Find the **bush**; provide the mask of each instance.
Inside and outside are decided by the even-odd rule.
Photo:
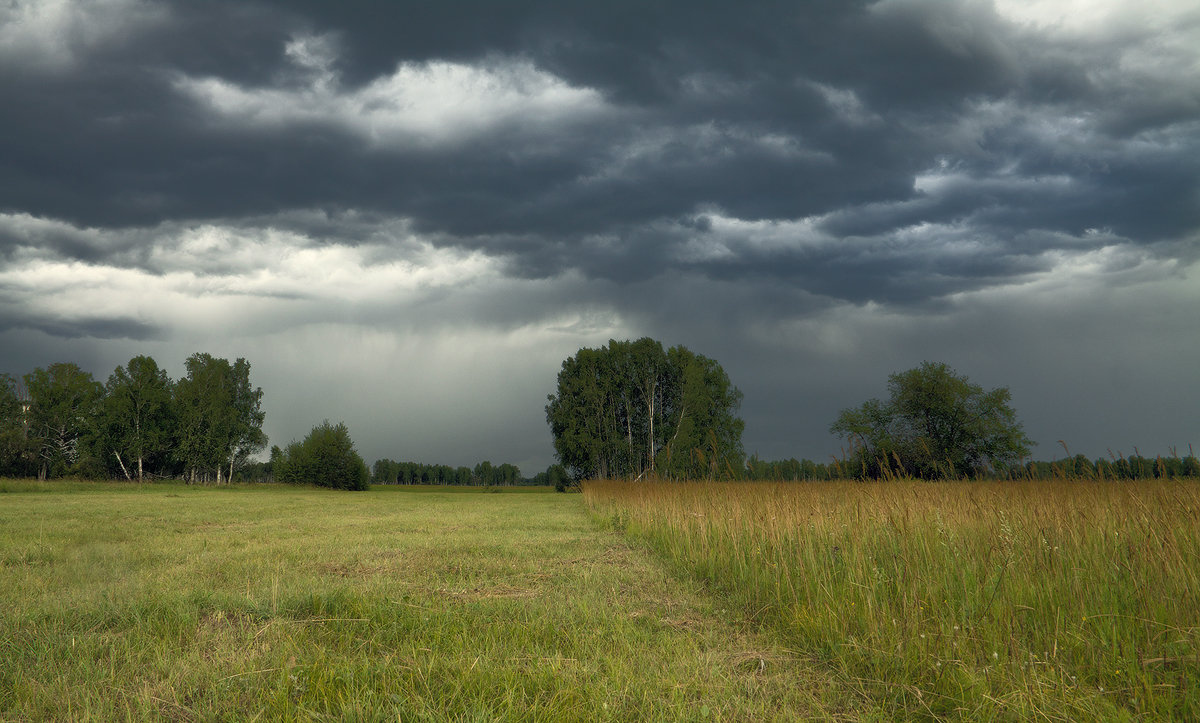
[[[279,481],[291,484],[310,484],[338,489],[357,490],[368,490],[368,469],[363,459],[355,450],[347,428],[343,422],[333,425],[327,420],[314,428],[303,441],[290,443],[279,460],[275,475]]]

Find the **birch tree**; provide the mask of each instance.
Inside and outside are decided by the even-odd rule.
[[[195,353],[184,363],[188,374],[175,385],[175,404],[179,419],[178,453],[192,482],[205,478],[211,469],[217,483],[231,479],[237,464],[244,461],[252,454],[264,448],[267,440],[261,429],[265,417],[261,409],[262,390],[252,386],[249,379],[250,363],[240,357],[235,363],[203,353]]]
[[[0,475],[20,475],[27,472],[27,454],[29,450],[26,425],[26,412],[15,378],[8,374],[0,374]]]
[[[28,413],[29,438],[37,455],[39,480],[77,470],[81,457],[81,444],[93,429],[92,425],[104,388],[74,363],[55,363],[44,369],[38,368],[23,377],[29,396],[30,407]]]
[[[557,393],[548,396],[546,411],[558,459],[577,478],[661,476],[707,478],[733,476],[742,468],[744,455],[740,441],[744,423],[735,415],[742,397],[718,363],[680,346],[665,350],[660,342],[645,337],[634,342],[613,340],[600,349],[583,349],[563,362],[558,378]]]
[[[132,466],[139,481],[144,479],[147,466],[152,462],[157,469],[164,464],[173,441],[175,426],[175,417],[172,399],[172,383],[165,371],[160,369],[152,357],[138,356],[131,359],[125,367],[117,367],[108,379],[103,407],[103,420],[105,444],[104,456],[112,455],[127,479],[133,477],[125,462]]]

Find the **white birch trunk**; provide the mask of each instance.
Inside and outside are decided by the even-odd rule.
[[[127,481],[131,481],[131,477],[124,464],[118,452],[114,449],[114,455],[117,459],[122,471],[126,477]]]

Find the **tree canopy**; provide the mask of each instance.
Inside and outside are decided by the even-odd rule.
[[[585,348],[563,362],[558,378],[556,394],[549,395],[546,411],[557,457],[575,478],[636,477],[648,474],[676,478],[711,478],[736,476],[742,468],[744,455],[741,439],[744,422],[735,414],[743,397],[717,362],[678,345],[665,351],[661,343],[648,337],[633,341],[610,340],[607,346],[596,349]]]
[[[31,457],[31,451],[28,438],[26,410],[18,390],[17,380],[9,374],[0,374],[0,475],[18,475],[27,473]]]
[[[103,387],[74,363],[55,363],[44,369],[39,368],[24,376],[30,404],[28,415],[28,440],[37,457],[38,478],[43,479],[48,476],[79,472],[84,444],[94,430],[97,408],[103,393]]]
[[[844,409],[829,430],[848,441],[850,467],[863,476],[876,477],[895,474],[927,478],[977,476],[988,473],[1002,473],[1029,455],[1031,444],[1009,403],[1011,398],[1009,390],[1003,386],[987,392],[945,364],[926,361],[918,367],[890,375],[888,383],[890,398],[885,402],[872,398],[857,408]]]
[[[230,479],[267,441],[262,429],[265,416],[261,408],[262,390],[250,384],[250,363],[242,358],[232,362],[198,352],[187,359],[187,377],[174,383],[150,356],[134,356],[125,366],[118,366],[103,385],[73,363],[55,363],[23,375],[23,388],[10,374],[0,374],[0,475],[52,477],[66,475],[133,478],[186,476],[190,481]]]
[[[212,470],[219,485],[225,469],[231,477],[234,467],[265,447],[267,440],[261,429],[265,416],[261,409],[262,390],[250,386],[250,363],[241,357],[232,364],[227,360],[198,352],[189,357],[185,363],[187,375],[176,383],[174,402],[179,421],[178,454],[192,480],[203,471]]]
[[[327,420],[312,430],[304,440],[289,444],[278,461],[274,473],[278,481],[293,484],[310,484],[338,489],[355,490],[365,490],[369,488],[367,466],[355,449],[345,423],[332,424]]]
[[[147,468],[162,469],[168,462],[177,430],[177,417],[172,402],[173,384],[164,370],[160,369],[152,357],[136,356],[124,367],[117,367],[107,381],[97,432],[96,454],[106,460],[111,453],[126,478],[144,479]]]

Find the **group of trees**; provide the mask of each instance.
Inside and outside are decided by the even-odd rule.
[[[768,461],[753,456],[743,462],[741,438],[742,422],[735,415],[741,396],[718,363],[679,346],[664,351],[659,342],[646,338],[631,342],[612,341],[600,349],[585,348],[563,362],[556,393],[550,396],[546,411],[558,459],[562,463],[560,489],[581,478],[654,476],[691,479],[724,477],[782,481],[906,477],[933,479],[979,477],[1117,479],[1200,476],[1200,462],[1194,455],[1148,458],[1138,456],[1091,460],[1081,455],[1054,462],[1028,461],[1031,443],[1011,406],[1011,393],[1004,387],[986,390],[942,363],[928,362],[888,377],[888,400],[870,399],[859,407],[843,409],[829,429],[848,443],[841,458],[822,463],[795,459]]]
[[[557,382],[557,393],[549,396],[546,411],[558,459],[575,479],[603,477],[730,478],[797,480],[899,476],[931,478],[1003,475],[1020,468],[1031,444],[1009,403],[1011,398],[1007,387],[985,391],[944,364],[929,362],[889,377],[889,400],[872,399],[857,408],[843,410],[830,429],[850,444],[843,458],[824,465],[805,460],[764,461],[755,457],[745,460],[741,440],[743,422],[735,414],[742,396],[717,362],[680,346],[667,349],[651,338],[612,342],[598,349],[583,349],[564,361]]]
[[[559,464],[551,464],[545,471],[538,473],[532,478],[531,483],[537,486],[553,486],[557,491],[562,492],[572,488],[577,487],[577,480],[572,479],[563,465]]]
[[[551,485],[562,491],[584,478],[653,476],[686,479],[818,480],[851,477],[974,477],[1119,479],[1200,476],[1200,461],[1193,455],[1149,458],[1116,456],[1093,461],[1080,454],[1055,462],[1027,461],[1031,443],[1011,407],[1008,388],[983,389],[944,364],[929,362],[888,377],[889,398],[842,410],[829,429],[849,444],[842,457],[831,461],[745,459],[741,439],[744,423],[735,415],[742,397],[718,362],[679,346],[664,349],[660,342],[645,337],[636,341],[612,341],[598,349],[584,348],[564,362],[545,410],[559,463],[528,479],[513,465],[481,462],[473,468],[378,460],[369,472],[343,424],[322,423],[301,441],[273,448],[269,463],[251,460],[266,444],[261,390],[250,383],[250,364],[196,352],[185,361],[186,376],[174,382],[149,356],[138,356],[116,368],[103,385],[73,363],[52,364],[17,378],[0,373],[0,475],[46,478],[67,475],[134,478],[181,477],[191,482],[231,480],[240,469],[248,479],[358,489],[374,484]]]
[[[557,457],[574,478],[657,476],[671,478],[713,478],[738,476],[743,466],[744,456],[741,439],[744,423],[735,413],[743,396],[717,362],[678,345],[665,350],[660,342],[646,337],[633,342],[612,340],[600,349],[585,348],[563,362],[557,381],[557,393],[549,396],[546,411]]]
[[[398,462],[384,458],[376,461],[372,468],[371,480],[373,484],[492,486],[502,485],[507,486],[529,484],[533,483],[522,476],[519,468],[511,464],[494,465],[489,461],[484,461],[477,464],[473,468],[464,466],[454,467],[443,465],[412,462]]]
[[[186,477],[190,482],[231,480],[236,470],[265,446],[261,389],[250,385],[250,363],[240,358],[233,362],[199,352],[186,359],[186,376],[173,382],[151,357],[139,355],[114,371],[103,385],[73,363],[59,363],[24,374],[22,387],[12,375],[0,374],[0,474],[44,478],[71,475],[141,479],[151,476]]]
[[[1193,478],[1200,477],[1200,459],[1191,454],[1181,457],[1175,454],[1165,457],[1144,457],[1136,454],[1128,457],[1118,455],[1092,460],[1081,454],[1059,460],[1031,460],[1009,466],[1003,478],[1017,480],[1116,480]],[[748,480],[775,481],[813,481],[845,479],[849,477],[870,477],[863,472],[861,460],[856,456],[824,463],[793,459],[766,461],[753,456],[747,460],[744,478]]]
[[[805,459],[798,460],[794,458],[769,461],[760,459],[756,454],[747,459],[744,477],[749,480],[760,481],[808,481],[845,479],[847,475],[847,465],[837,460],[830,463],[820,463]]]

